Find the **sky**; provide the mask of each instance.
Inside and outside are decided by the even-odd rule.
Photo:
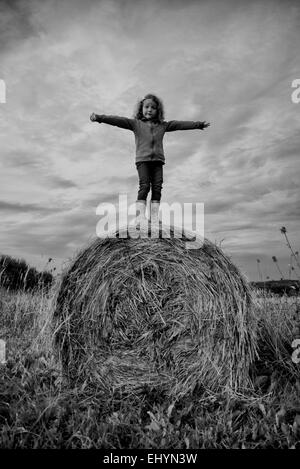
[[[5,102],[0,101],[0,253],[23,259],[42,270],[50,257],[59,271],[74,255],[96,237],[96,227],[99,220],[96,209],[100,203],[118,203],[119,194],[128,194],[128,204],[137,200],[138,179],[135,164],[135,145],[133,132],[104,124],[92,123],[89,119],[91,112],[132,117],[137,102],[150,92],[156,94],[163,100],[166,120],[204,120],[212,123],[208,129],[171,132],[164,136],[165,163],[162,202],[204,203],[205,237],[217,243],[250,280],[259,280],[258,263],[263,278],[277,279],[281,277],[271,257],[276,256],[284,277],[289,277],[290,252],[280,228],[284,225],[294,251],[300,250],[299,236],[300,220],[299,188],[300,172],[299,154],[300,104],[292,101],[293,81],[300,78],[300,5],[298,1],[188,0],[86,0],[0,1],[0,78],[5,85]]]

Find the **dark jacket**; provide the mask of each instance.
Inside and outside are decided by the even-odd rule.
[[[163,142],[164,133],[179,130],[202,129],[202,122],[198,121],[178,121],[174,120],[170,121],[164,121],[161,123],[147,122],[146,120],[134,119],[112,115],[97,115],[97,122],[109,124],[133,131],[135,136],[136,148],[136,163],[141,162],[161,161],[164,165],[165,161]]]

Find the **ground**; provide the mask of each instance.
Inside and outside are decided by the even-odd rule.
[[[53,292],[40,291],[33,294],[22,292],[13,293],[2,289],[0,300],[0,338],[7,341],[7,363],[0,365],[0,448],[60,448],[143,449],[260,448],[300,448],[300,367],[292,343],[299,335],[299,297],[275,296],[265,296],[262,292],[256,294],[256,307],[260,326],[260,357],[251,369],[253,388],[240,394],[227,390],[217,394],[202,390],[184,400],[170,401],[149,389],[141,396],[104,395],[89,384],[83,383],[70,389],[61,376],[60,369],[52,354],[50,327]]]

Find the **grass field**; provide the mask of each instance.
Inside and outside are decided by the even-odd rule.
[[[86,383],[70,389],[61,376],[60,368],[51,351],[51,302],[53,293],[10,293],[3,289],[0,298],[0,339],[6,340],[7,352],[7,363],[0,366],[0,448],[91,448],[114,449],[135,448],[162,449],[235,448],[300,448],[300,364],[292,361],[292,341],[299,336],[299,297],[281,297],[256,295],[256,308],[260,326],[259,352],[260,356],[251,371],[253,387],[239,395],[228,390],[215,395],[204,389],[187,399],[171,401],[150,389],[141,396],[104,395],[100,390]]]

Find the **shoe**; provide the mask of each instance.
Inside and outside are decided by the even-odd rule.
[[[141,200],[137,200],[139,201],[136,201],[136,215],[135,224],[141,228],[139,229],[145,229],[147,226],[148,228],[148,219],[147,219],[145,214],[146,206],[146,201]]]
[[[158,238],[159,236],[159,210],[160,202],[158,201],[152,200],[150,206],[150,211],[151,231],[151,237],[154,238]]]
[[[152,200],[151,202],[150,215],[151,223],[158,224],[159,222],[159,211],[160,201],[158,201]]]

